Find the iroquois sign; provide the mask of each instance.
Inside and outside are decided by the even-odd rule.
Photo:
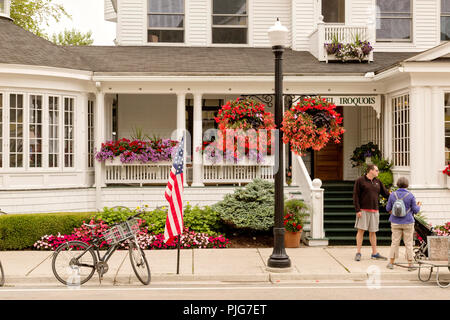
[[[356,106],[354,107],[363,106],[369,106],[373,107],[377,114],[377,117],[379,117],[381,110],[381,103],[379,95],[355,96],[328,96],[324,95],[320,97],[327,99],[326,100],[329,102],[334,104],[338,106]]]

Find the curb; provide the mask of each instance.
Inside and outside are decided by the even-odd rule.
[[[202,274],[200,275],[155,274],[151,276],[151,283],[168,282],[203,282],[207,281],[224,282],[265,282],[269,283],[281,281],[312,280],[343,280],[364,281],[369,279],[368,273],[330,274],[303,274],[295,272],[289,273],[270,273],[261,274],[233,275]],[[5,286],[13,286],[17,284],[24,285],[63,285],[53,276],[36,276],[32,277],[20,276],[7,276]],[[111,285],[139,285],[140,283],[134,274],[114,276],[105,276],[102,281],[102,284]],[[380,280],[400,280],[419,281],[417,273],[387,273],[378,275]],[[98,275],[95,274],[84,286],[92,284],[99,285]],[[430,281],[435,279],[434,273]]]

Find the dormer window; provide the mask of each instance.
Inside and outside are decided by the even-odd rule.
[[[217,44],[247,44],[248,22],[247,0],[212,0],[213,4],[212,25],[212,43]]]
[[[185,11],[184,0],[148,0],[148,42],[183,43],[184,41],[184,31]]]
[[[441,0],[441,39],[442,41],[446,41],[450,40],[450,0]]]
[[[345,0],[322,0],[322,14],[324,18],[323,21],[326,23],[345,23]]]

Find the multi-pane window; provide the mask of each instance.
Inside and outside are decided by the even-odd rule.
[[[2,160],[3,154],[3,96],[0,92],[0,168],[4,167],[3,166],[3,158]]]
[[[184,0],[148,0],[148,42],[176,42],[174,43],[184,42],[184,28],[185,15]]]
[[[29,166],[32,168],[37,168],[42,167],[42,104],[43,100],[42,96],[38,95],[30,95],[29,116]]]
[[[51,168],[58,167],[59,155],[59,138],[60,136],[59,131],[60,125],[59,127],[60,111],[60,101],[59,97],[53,96],[49,96],[48,101],[49,105],[48,106],[48,116],[49,121],[48,123],[49,133],[49,137],[48,166]]]
[[[212,43],[223,44],[247,44],[248,22],[247,0],[212,0],[213,4],[212,17]]]
[[[445,158],[446,164],[450,164],[450,93],[445,93],[445,105],[444,109],[445,121]]]
[[[441,40],[446,41],[450,40],[450,0],[441,0]]]
[[[23,94],[10,94],[10,119],[9,142],[10,146],[9,165],[12,168],[23,167],[23,138],[24,140],[23,131],[23,119],[24,105],[23,107],[24,98]]]
[[[90,168],[94,166],[94,116],[94,101],[90,100],[88,100],[88,167],[91,167]]]
[[[392,128],[393,136],[392,134],[393,161],[395,166],[410,166],[410,132],[409,103],[409,95],[407,94],[392,98]]]
[[[64,167],[74,167],[74,135],[73,137],[74,131],[74,99],[65,97],[64,100],[64,126],[63,124],[64,130]]]
[[[377,22],[376,35],[377,41],[411,41],[412,37],[412,0],[398,0],[394,1],[390,0],[377,0]]]

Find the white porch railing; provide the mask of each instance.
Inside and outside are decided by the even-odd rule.
[[[309,52],[313,55],[320,61],[336,60],[335,59],[334,55],[328,55],[325,48],[325,44],[332,43],[333,39],[337,39],[340,43],[347,44],[355,41],[356,37],[362,41],[369,41],[373,47],[376,40],[376,31],[372,22],[365,25],[355,25],[335,24],[325,23],[321,19],[317,24],[317,29],[312,32],[309,36]],[[373,61],[373,50],[367,57],[367,61]]]
[[[134,164],[118,164],[113,162],[113,163],[105,163],[105,184],[141,184],[148,183],[163,184],[167,183],[172,166],[172,162],[164,162],[152,164],[142,164],[138,163]]]
[[[305,202],[311,209],[310,218],[310,235],[307,240],[309,246],[317,246],[328,245],[328,241],[325,237],[324,226],[324,189],[321,188],[322,183],[320,179],[311,180],[306,167],[301,157],[293,154],[292,173],[293,184],[299,187]]]
[[[257,178],[268,180],[273,180],[273,166],[255,165],[203,165],[203,183],[248,183]]]

